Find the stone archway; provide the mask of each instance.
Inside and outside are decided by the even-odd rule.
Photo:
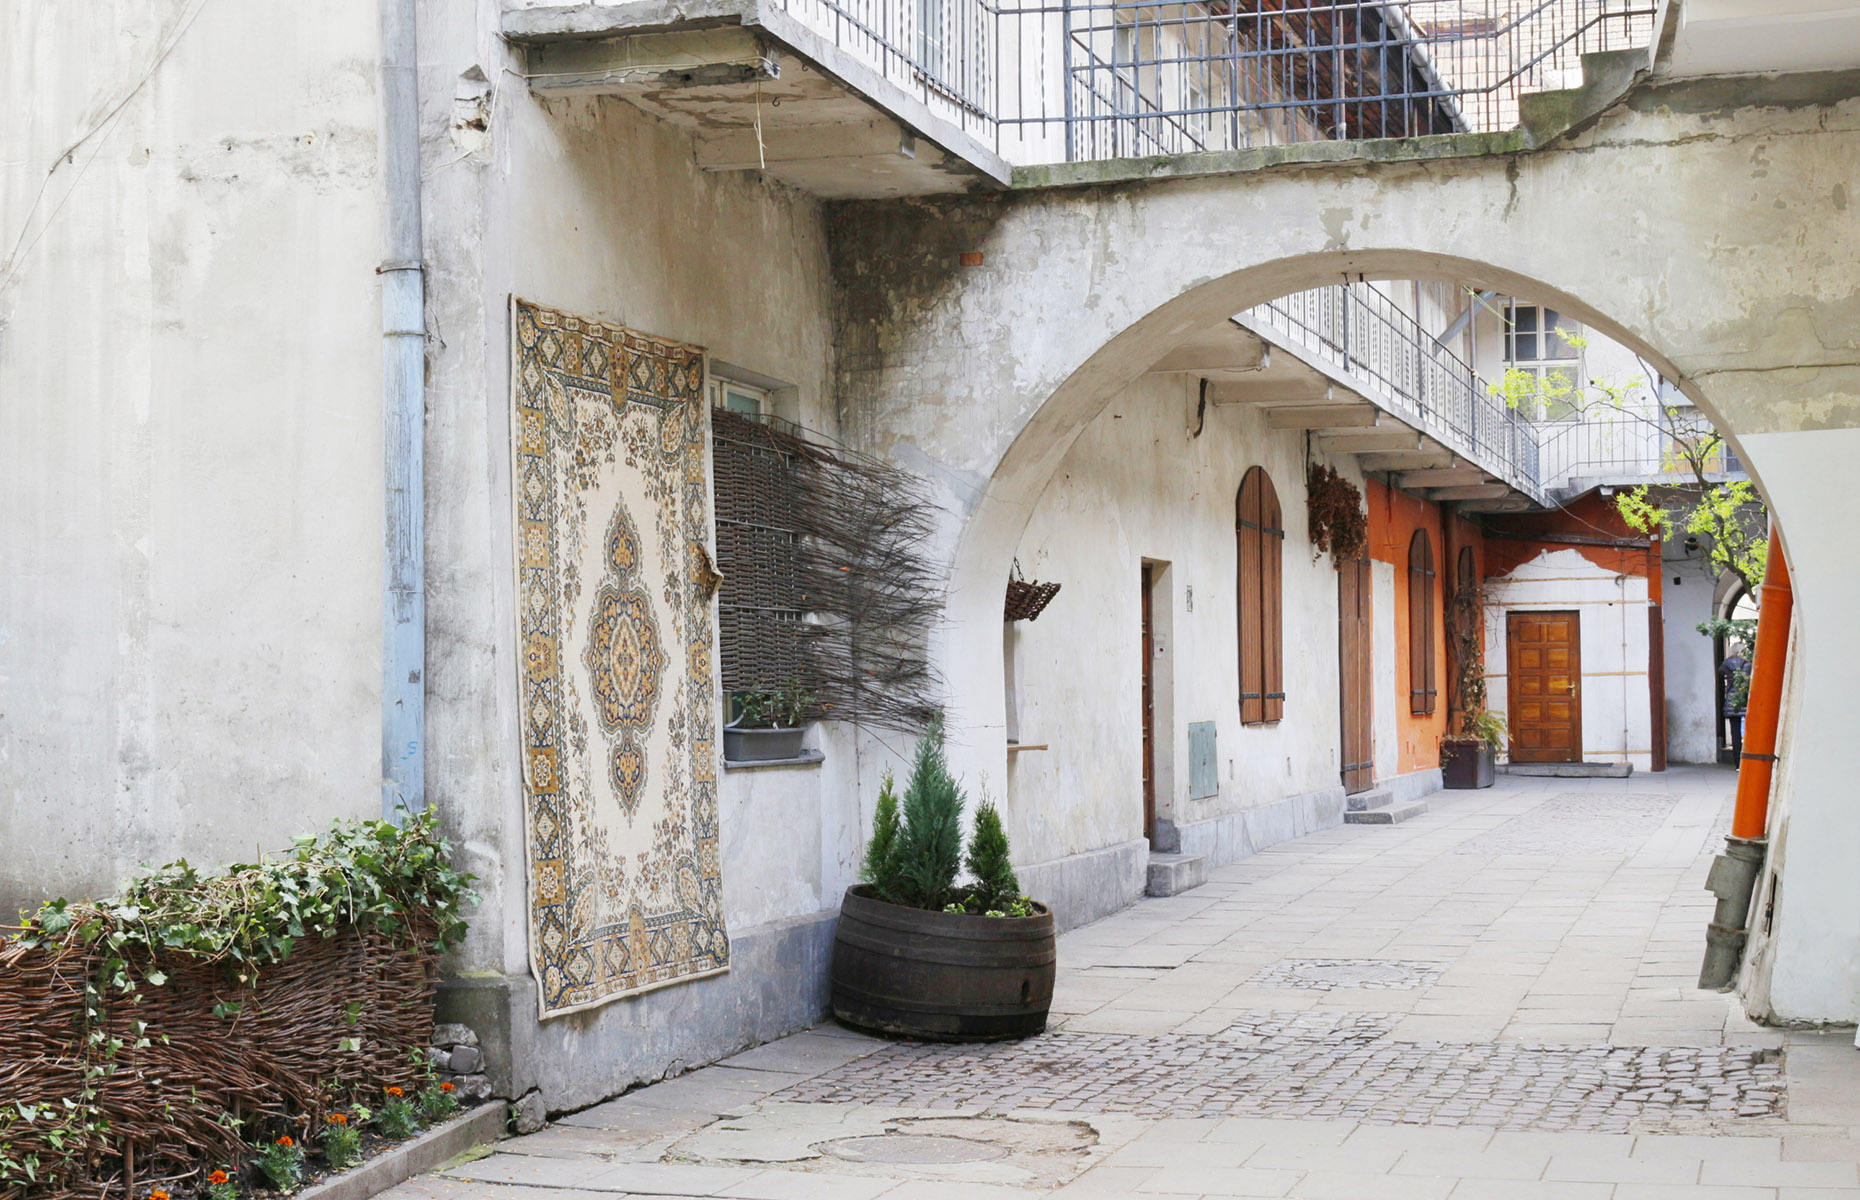
[[[1342,278],[1457,278],[1551,303],[1634,350],[1679,386],[1730,436],[1786,532],[1800,598],[1801,654],[1791,696],[1793,742],[1780,790],[1798,836],[1777,925],[1772,1011],[1788,1018],[1851,1019],[1860,1013],[1860,879],[1837,847],[1860,844],[1860,809],[1826,802],[1842,786],[1835,723],[1860,697],[1842,662],[1860,659],[1860,635],[1839,614],[1860,575],[1839,519],[1841,480],[1860,444],[1860,295],[1850,279],[1860,228],[1844,189],[1860,163],[1860,132],[1823,129],[1812,112],[1778,107],[1702,112],[1642,94],[1563,146],[1530,155],[1384,165],[1349,163],[1161,182],[1119,181],[1093,186],[899,206],[849,205],[836,214],[836,265],[846,290],[840,383],[847,434],[937,481],[951,515],[945,531],[953,587],[939,656],[955,715],[956,753],[970,770],[1000,772],[1005,751],[999,646],[1000,588],[1027,512],[1072,439],[1115,392],[1176,345],[1252,304]]]

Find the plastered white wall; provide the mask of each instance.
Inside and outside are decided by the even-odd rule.
[[[90,5],[9,5],[0,47],[0,521],[0,922],[25,902],[107,891],[140,862],[183,856],[210,865],[289,845],[290,836],[340,816],[378,812],[381,492],[374,6],[233,5],[172,0],[104,0]]]
[[[1662,596],[1664,631],[1668,761],[1683,763],[1711,763],[1716,761],[1716,697],[1712,639],[1697,632],[1697,625],[1711,618],[1715,579],[1703,553],[1686,556],[1681,543],[1668,541],[1663,547],[1665,575]]]
[[[1546,551],[1506,574],[1486,580],[1486,656],[1489,703],[1494,711],[1508,714],[1507,612],[1568,609],[1578,613],[1579,631],[1582,761],[1626,762],[1643,771],[1651,766],[1650,728],[1651,724],[1647,668],[1648,627],[1646,579],[1610,572],[1590,562],[1576,549]]]
[[[781,414],[832,436],[837,424],[827,380],[832,360],[826,239],[820,206],[810,198],[747,174],[700,172],[688,137],[617,100],[536,100],[519,86],[505,86],[493,106],[489,146],[456,165],[436,168],[428,200],[429,253],[444,283],[433,298],[435,327],[458,333],[435,350],[433,405],[445,422],[429,441],[429,547],[434,558],[431,735],[439,754],[428,773],[496,920],[476,921],[453,969],[526,972],[527,947],[522,795],[517,765],[508,465],[508,296],[704,346],[714,358],[787,386],[777,396]],[[718,781],[725,913],[732,936],[831,910],[856,871],[863,830],[858,817],[856,740],[845,730],[826,726],[811,735],[826,757],[821,766],[722,772]],[[442,123],[450,106],[440,56],[428,58],[429,157],[442,164],[461,151]],[[497,75],[502,50],[478,40],[477,58],[453,58],[452,75]],[[431,37],[443,43],[457,16],[437,9]]]
[[[1202,435],[1195,438],[1196,380],[1179,376],[1146,376],[1130,386],[1082,432],[1037,503],[1016,554],[1027,578],[1061,582],[1062,590],[1038,620],[1017,625],[1018,734],[1023,743],[1046,743],[1052,749],[1013,754],[1006,812],[1018,860],[1044,861],[1142,836],[1140,578],[1143,559],[1166,563],[1167,610],[1158,609],[1160,680],[1173,676],[1173,695],[1158,696],[1158,816],[1186,824],[1338,785],[1337,576],[1328,559],[1314,560],[1306,531],[1303,433],[1267,430],[1263,411],[1241,404],[1209,407]],[[1264,466],[1278,494],[1286,530],[1283,567],[1285,713],[1275,725],[1242,727],[1238,708],[1235,505],[1242,476],[1252,465]],[[1221,792],[1216,797],[1189,800],[1187,724],[1215,722]]]

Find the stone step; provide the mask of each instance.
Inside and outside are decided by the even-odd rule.
[[[1632,763],[1621,763],[1562,762],[1564,763],[1510,763],[1503,769],[1511,775],[1524,776],[1570,778],[1627,778],[1632,772]]]
[[[1387,807],[1393,803],[1393,793],[1386,789],[1376,789],[1346,796],[1346,810],[1350,812],[1358,812]]]
[[[1428,811],[1428,806],[1425,800],[1415,800],[1396,804],[1390,804],[1366,810],[1346,811],[1344,818],[1345,824],[1378,825],[1391,825],[1405,821]]]
[[[1165,897],[1179,894],[1205,883],[1209,874],[1205,855],[1152,852],[1149,859],[1146,888],[1146,895],[1153,897]]]

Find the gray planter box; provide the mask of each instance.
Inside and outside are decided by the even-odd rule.
[[[794,759],[801,755],[805,727],[745,728],[725,726],[723,730],[725,760],[733,762],[753,762]]]

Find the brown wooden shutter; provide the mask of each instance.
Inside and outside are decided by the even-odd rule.
[[[1252,467],[1244,477],[1237,500],[1236,532],[1237,546],[1237,602],[1240,707],[1242,724],[1262,724],[1280,720],[1283,715],[1282,575],[1283,521],[1277,494],[1263,468]]]
[[[1411,542],[1408,586],[1411,714],[1427,715],[1435,712],[1437,695],[1435,671],[1434,598],[1435,577],[1430,540],[1426,530],[1417,530]]]
[[[1240,711],[1243,724],[1258,724],[1264,720],[1263,687],[1263,647],[1259,636],[1261,625],[1256,612],[1262,572],[1262,547],[1259,479],[1263,473],[1256,466],[1245,475],[1237,499],[1236,535],[1237,541],[1237,563],[1236,598],[1238,634]]]
[[[1259,475],[1262,493],[1262,578],[1259,610],[1262,624],[1264,719],[1268,723],[1282,720],[1285,694],[1283,680],[1282,560],[1284,536],[1281,508],[1269,478],[1262,470]]]

